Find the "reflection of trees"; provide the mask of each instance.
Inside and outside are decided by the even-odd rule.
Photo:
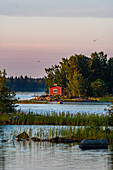
[[[0,168],[1,170],[5,170],[5,152],[4,143],[0,142]],[[0,139],[3,139],[4,133],[3,129],[2,128],[1,126],[0,129]]]

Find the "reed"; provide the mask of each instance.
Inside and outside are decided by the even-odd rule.
[[[85,113],[79,114],[81,113],[73,114],[68,113],[70,112],[64,113],[65,112],[56,113],[54,112],[50,113],[50,112],[43,114],[33,114],[33,113],[29,111],[29,113],[25,113],[21,111],[17,111],[19,112],[8,114],[1,114],[0,117],[0,124],[6,124],[23,125],[59,125],[76,126],[109,126],[107,125],[111,126],[113,124],[113,120],[110,114],[89,114]]]
[[[81,141],[83,139],[108,139],[109,141],[109,143],[113,143],[113,131],[109,129],[111,128],[100,126],[102,127],[98,127],[82,126],[50,126],[38,126],[34,127],[30,127],[29,129],[27,128],[23,128],[23,131],[28,133],[30,138],[33,137],[37,137],[41,139],[42,140],[46,140],[52,138],[57,137],[57,136],[69,139],[72,139],[77,141]],[[17,135],[21,133],[21,130],[19,129],[10,133],[10,136],[12,136],[13,141]]]

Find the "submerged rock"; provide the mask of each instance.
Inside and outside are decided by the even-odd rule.
[[[56,138],[52,138],[51,137],[50,142],[55,143],[71,143],[76,142],[72,139],[68,139],[60,137],[54,137]]]
[[[25,132],[24,132],[20,134],[15,137],[18,139],[19,142],[19,139],[28,139],[29,137],[29,135]]]
[[[1,142],[4,143],[8,141],[7,139],[2,139]]]
[[[41,140],[41,139],[36,137],[32,137],[31,140],[34,141],[40,142]]]
[[[84,150],[87,149],[108,149],[108,140],[105,139],[101,140],[95,139],[97,140],[82,140],[79,146],[80,148]]]

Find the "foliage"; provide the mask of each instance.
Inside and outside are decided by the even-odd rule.
[[[72,77],[71,75],[72,78],[67,79],[70,81],[68,81],[69,95],[72,96],[81,97],[79,96],[83,95],[84,91],[82,90],[84,90],[83,85],[84,87],[84,80],[82,74],[80,74],[76,72],[75,71]]]
[[[100,97],[104,96],[106,92],[106,88],[105,84],[101,79],[97,79],[97,80],[91,83],[91,86],[93,90],[94,96],[99,97]]]
[[[110,118],[110,123],[113,127],[113,103],[112,101],[111,105],[110,105],[108,110]]]
[[[5,82],[6,84],[6,72],[4,69],[2,73],[0,70],[0,113],[11,112],[15,111],[15,106],[14,102],[17,100],[13,97],[15,97],[15,93],[10,90],[10,89],[6,87]]]
[[[93,52],[95,53],[92,53],[90,58],[80,54],[80,55],[75,54],[75,55],[70,57],[69,59],[67,58],[62,58],[62,61],[58,63],[60,64],[58,65],[52,66],[51,68],[45,69],[46,73],[45,79],[46,85],[47,87],[46,92],[48,92],[49,87],[56,83],[61,86],[65,87],[65,92],[67,96],[74,97],[82,96],[85,97],[98,96],[100,97],[105,95],[105,93],[109,93],[113,94],[113,57],[108,60],[107,59],[107,55],[102,52],[96,53],[98,52]],[[98,88],[94,87],[98,83],[97,87]]]
[[[82,126],[78,127],[74,126],[58,126],[50,127],[52,126],[47,127],[43,126],[36,126],[29,129],[27,127],[26,132],[24,129],[24,132],[20,134],[20,130],[13,131],[11,135],[15,136],[15,133],[19,135],[16,137],[20,137],[24,139],[29,137],[28,136],[27,133],[28,133],[30,138],[35,136],[36,137],[42,139],[46,141],[50,141],[48,139],[54,138],[59,136],[59,137],[67,139],[72,139],[79,142],[80,141],[83,139],[108,139],[110,141],[111,138],[112,140],[113,132],[113,131],[110,131],[110,129],[106,127],[107,128],[102,127],[98,128],[98,129],[94,127],[94,128],[89,127],[85,126],[84,127]]]
[[[45,82],[44,78],[37,78],[37,79],[25,76],[24,78],[22,75],[19,77],[14,77],[16,78],[12,77],[6,78],[6,86],[12,90],[17,91],[22,91],[20,92],[25,91],[27,92],[28,91],[44,91],[46,88]]]
[[[111,119],[110,115],[100,114],[90,114],[84,113],[80,114],[80,113],[75,114],[71,114],[67,112],[67,113],[62,112],[56,113],[55,112],[49,113],[50,112],[43,114],[35,114],[35,116],[32,112],[26,113],[19,111],[14,114],[9,115],[9,114],[2,115],[0,116],[0,120],[1,124],[20,124],[44,125],[64,125],[71,126],[69,125],[78,126],[89,126],[93,127],[106,126],[111,125]]]

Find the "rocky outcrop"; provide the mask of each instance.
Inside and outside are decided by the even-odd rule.
[[[101,140],[95,139],[97,140],[82,140],[79,146],[82,150],[91,149],[108,149],[108,140],[105,139]]]
[[[29,139],[29,135],[25,132],[22,133],[16,136],[18,142],[19,141],[26,139],[26,140]]]

